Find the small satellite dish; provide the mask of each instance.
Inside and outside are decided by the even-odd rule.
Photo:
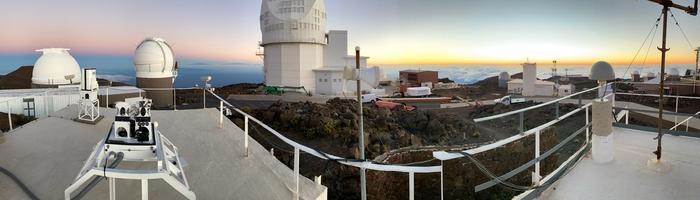
[[[206,82],[211,80],[211,76],[204,76],[200,78],[202,79],[201,80]]]
[[[71,75],[66,75],[63,77],[67,80],[70,80],[76,77],[75,76],[74,74],[69,74]]]

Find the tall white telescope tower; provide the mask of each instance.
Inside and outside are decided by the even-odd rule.
[[[263,0],[259,18],[262,35],[260,46],[264,47],[264,84],[274,86],[303,86],[311,90],[315,90],[315,75],[312,69],[323,67],[323,48],[326,43],[325,29],[326,25],[326,13],[324,0],[287,0],[275,1]]]
[[[140,88],[157,88],[160,90],[146,89],[148,98],[152,99],[154,107],[165,107],[173,103],[173,91],[165,89],[171,89],[174,81],[177,75],[177,67],[172,49],[163,38],[147,37],[141,41],[135,50],[133,59],[136,72],[136,86]]]

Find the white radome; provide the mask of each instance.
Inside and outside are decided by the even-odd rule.
[[[287,43],[291,42],[296,43],[310,43],[325,44],[326,12],[324,0],[263,0],[260,15],[260,27],[263,37],[261,45],[273,43]]]
[[[510,80],[510,76],[509,76],[508,72],[501,72],[499,75],[499,80]]]
[[[35,63],[32,74],[32,83],[36,84],[47,85],[51,84],[58,85],[70,84],[70,80],[65,79],[65,75],[76,75],[71,79],[74,84],[81,82],[80,75],[81,73],[79,65],[75,59],[68,53],[69,48],[46,48],[36,50],[36,52],[43,52],[43,54]]]
[[[631,74],[635,75],[639,75],[640,74],[639,71],[635,71]]]
[[[147,37],[138,45],[134,53],[133,59],[136,72],[136,77],[143,78],[162,78],[173,77],[173,71],[175,71],[175,63],[174,54],[171,47],[167,44],[165,40],[161,38]]]
[[[646,76],[649,77],[655,77],[655,75],[653,73],[649,72],[649,74],[648,72]]]
[[[669,71],[669,75],[672,76],[679,76],[679,72],[678,69],[674,68],[671,68]]]

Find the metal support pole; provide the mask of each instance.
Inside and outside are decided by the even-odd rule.
[[[223,101],[220,101],[220,129],[223,129],[223,112],[224,108],[223,105]]]
[[[45,112],[45,116],[49,117],[48,116],[49,114],[48,110],[48,106],[46,105],[48,105],[47,100],[48,92],[45,92],[44,97],[44,102]]]
[[[248,126],[249,121],[248,116],[245,116],[244,122],[245,126],[244,124],[245,140],[244,138],[245,151],[244,156],[247,157],[248,157],[249,153],[248,142]]]
[[[299,148],[297,147],[295,147],[294,154],[294,173],[295,171],[294,180],[296,185],[295,190],[295,198],[293,199],[299,199],[299,153],[300,155]]]
[[[115,178],[114,177],[110,177],[108,178],[109,184],[109,190],[110,200],[116,200]]]
[[[630,113],[629,110],[627,110],[625,116],[626,120],[625,118],[625,124],[629,124],[629,117]]]
[[[676,98],[676,105],[675,112],[678,113],[678,109],[679,99],[677,95]],[[674,115],[674,127],[677,123],[677,115]]]
[[[587,106],[585,110],[586,121],[586,125],[590,123],[589,118],[589,107],[591,106]],[[590,134],[588,126],[586,129],[586,144],[590,143],[589,142],[589,140]]]
[[[579,110],[582,106],[582,94],[579,94],[578,97],[578,104]]]
[[[414,172],[409,172],[409,198],[410,200],[414,200],[415,196],[414,187]]]
[[[444,181],[443,179],[444,175],[443,171],[444,173],[443,167],[444,169],[443,164],[443,160],[441,160],[440,176],[441,180],[441,193],[440,191],[441,196],[441,200],[445,199],[444,198]]]
[[[538,130],[536,131],[535,140],[535,145],[536,143],[535,150],[535,158],[539,157],[540,155],[540,130]],[[539,161],[535,163],[535,174],[533,178],[535,185],[540,185],[540,163]]]
[[[142,200],[146,200],[150,199],[148,197],[148,179],[142,179],[141,182],[142,190],[141,197],[142,195]]]
[[[363,110],[361,94],[361,81],[356,79],[357,85],[357,92],[356,90],[358,103],[359,123],[359,132],[358,130],[359,135],[360,145],[359,144],[360,159],[363,160],[365,159],[364,152],[364,145],[363,122]],[[366,200],[366,191],[365,172],[365,168],[360,168],[361,196],[361,200]],[[358,45],[355,50],[356,50],[356,69],[359,70],[360,68],[360,48]]]
[[[653,153],[655,153],[657,157],[657,160],[660,160],[662,151],[661,143],[662,145],[663,113],[664,77],[665,67],[665,61],[666,53],[669,49],[666,48],[667,23],[667,19],[668,5],[664,5],[663,10],[664,19],[663,20],[663,28],[662,47],[658,49],[662,52],[661,59],[661,67],[659,95],[660,95],[659,102],[659,109],[658,128],[657,151]]]
[[[556,110],[556,120],[559,120],[559,101],[557,101],[555,102]]]
[[[519,130],[521,136],[522,135],[524,134],[523,117],[523,112],[520,112],[520,118],[519,120],[520,126]]]
[[[106,102],[106,107],[109,108],[109,87],[107,87],[106,90],[106,100],[105,104]]]
[[[206,85],[205,83],[205,88],[203,90],[203,108],[206,108]]]
[[[10,121],[10,130],[12,130],[12,108],[10,108],[10,103],[8,100],[7,105],[7,120]]]
[[[173,102],[174,110],[178,110],[176,108],[176,102],[177,104],[176,99],[176,91],[177,90],[173,89]]]

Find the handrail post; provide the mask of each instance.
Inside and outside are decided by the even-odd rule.
[[[223,101],[220,101],[220,129],[223,129],[223,109],[224,109],[223,105]]]
[[[203,108],[206,108],[206,85],[204,89],[203,87]]]
[[[587,106],[585,111],[586,121],[586,125],[590,124],[589,123],[589,107],[591,106]],[[586,144],[590,143],[589,142],[590,133],[589,131],[589,127],[586,127]]]
[[[109,87],[106,87],[106,101],[105,103],[107,108],[109,108]]]
[[[579,110],[582,106],[582,94],[579,94],[578,97],[578,104]]]
[[[540,130],[538,130],[536,131],[535,140],[535,158],[539,157],[540,155]],[[535,185],[540,185],[540,163],[539,161],[535,163],[535,170],[533,180],[535,183]]]
[[[249,156],[248,139],[248,126],[249,121],[248,116],[245,116],[244,122],[245,126],[244,124],[245,140],[244,138],[245,151],[244,156],[247,157]]]
[[[48,97],[48,91],[44,93],[44,102],[45,112],[45,116],[48,116],[49,115],[48,108],[47,95]],[[36,113],[35,114],[36,116]]]
[[[176,107],[177,102],[175,101],[177,101],[176,98],[176,91],[173,87],[173,106],[175,111],[177,110]]]
[[[520,125],[520,131],[519,129],[520,135],[524,135],[523,117],[523,112],[520,112],[520,117],[519,121]]]
[[[555,104],[556,108],[556,120],[559,120],[559,102],[558,100]]]
[[[299,199],[299,153],[300,155],[299,148],[297,147],[295,147],[294,154],[294,180],[296,185],[294,199]]]
[[[444,175],[443,173],[444,169],[443,160],[441,160],[440,176],[441,180],[440,178],[441,184],[441,190],[440,195],[441,193],[441,200],[445,199],[444,198],[444,181],[443,179]]]
[[[414,200],[415,193],[414,190],[414,172],[409,172],[409,198],[410,200]]]
[[[9,127],[11,131],[13,129],[12,125],[11,114],[11,109],[9,105],[9,101],[7,102],[6,103],[8,111],[8,115]]]

